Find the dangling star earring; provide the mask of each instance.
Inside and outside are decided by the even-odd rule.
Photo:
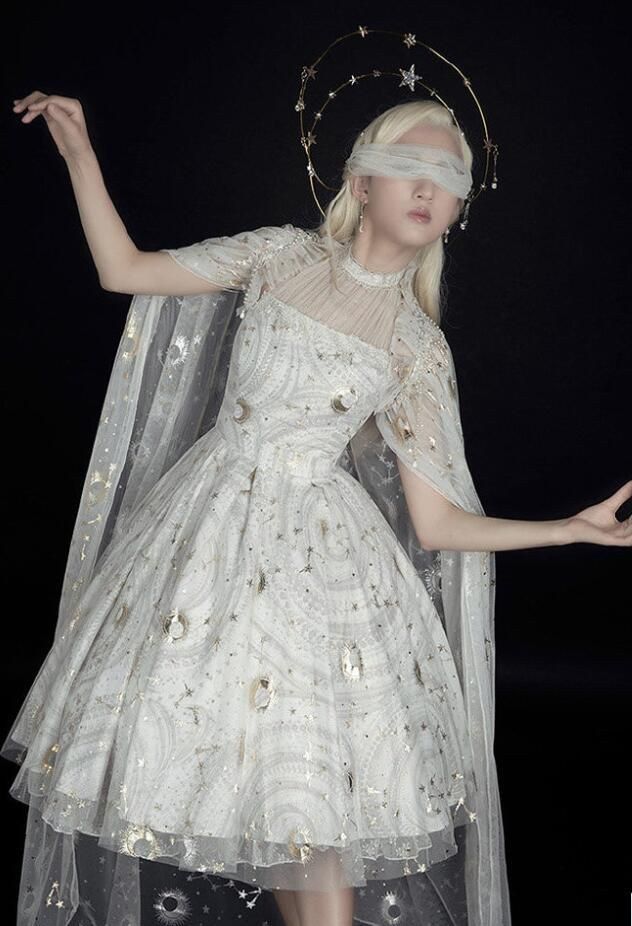
[[[443,239],[444,245],[448,243],[449,236],[450,232],[450,227],[448,227],[443,234]]]
[[[364,208],[365,204],[364,200],[361,204],[360,215],[360,219],[359,232],[363,232],[364,228],[363,224]]]

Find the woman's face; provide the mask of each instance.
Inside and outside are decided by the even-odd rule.
[[[377,233],[404,247],[417,249],[437,239],[458,217],[462,200],[427,178],[408,179],[382,176],[351,177],[352,189],[361,202],[365,202],[363,225],[371,238]],[[397,144],[425,144],[443,147],[462,157],[458,141],[451,130],[425,123],[415,126],[397,139]],[[409,211],[419,207],[426,207],[432,219],[426,223],[418,221],[408,215]]]

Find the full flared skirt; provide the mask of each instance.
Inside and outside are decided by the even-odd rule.
[[[92,834],[104,848],[197,871],[233,876],[264,888],[327,889],[420,872],[456,853],[455,827],[469,823],[476,802],[462,693],[453,657],[433,599],[382,515],[361,485],[339,466],[330,477],[316,480],[284,466],[259,465],[239,456],[218,429],[211,429],[189,449],[149,492],[111,541],[82,597],[70,629],[51,648],[0,751],[21,766],[9,792],[25,804],[36,798],[44,820],[58,832]]]

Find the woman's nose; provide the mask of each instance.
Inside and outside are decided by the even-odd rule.
[[[431,179],[427,178],[420,178],[417,183],[416,192],[418,193],[422,193],[426,196],[432,196],[434,192],[434,183]]]

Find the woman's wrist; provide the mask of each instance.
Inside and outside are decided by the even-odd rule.
[[[95,152],[93,148],[90,146],[79,153],[74,153],[67,155],[64,159],[69,170],[76,170],[78,173],[87,168],[91,168],[98,164],[98,160]]]
[[[575,517],[569,516],[569,517],[558,519],[552,523],[552,528],[554,540],[554,545],[563,545],[578,542],[579,538],[577,528],[577,523]]]

